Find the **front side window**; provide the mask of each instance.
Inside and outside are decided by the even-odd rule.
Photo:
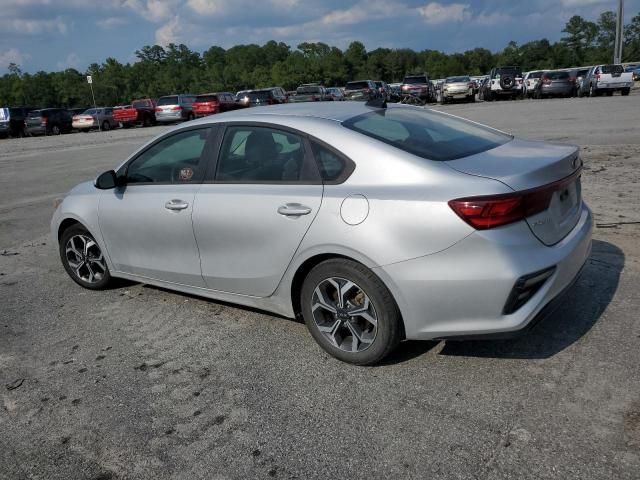
[[[393,146],[407,152],[429,160],[444,161],[460,158],[493,149],[510,141],[512,137],[493,129],[476,124],[472,122],[437,112],[407,107],[394,107],[374,111],[351,118],[343,123],[345,127]]]
[[[262,127],[239,126],[228,128],[224,138],[219,159],[215,180],[219,182],[242,183],[280,183],[311,182],[317,178],[317,174],[305,160],[305,153],[303,140],[300,136],[288,132]]]
[[[201,180],[204,173],[206,159],[202,155],[210,131],[209,127],[179,133],[163,139],[149,148],[132,161],[127,168],[127,183],[193,183]]]

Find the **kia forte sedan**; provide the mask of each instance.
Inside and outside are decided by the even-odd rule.
[[[515,139],[510,135],[457,117],[418,107],[350,102],[325,102],[264,107],[230,112],[183,124],[147,143],[116,168],[74,188],[57,207],[51,225],[64,267],[74,281],[86,288],[101,289],[118,277],[303,319],[316,342],[331,355],[353,364],[375,364],[391,352],[404,339],[445,339],[506,335],[527,329],[545,315],[571,285],[591,252],[592,214],[581,198],[581,161],[576,147]]]

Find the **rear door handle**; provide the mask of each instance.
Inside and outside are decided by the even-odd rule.
[[[187,209],[189,205],[187,202],[179,199],[173,199],[165,203],[165,207],[166,209],[175,211]]]
[[[282,206],[280,206],[277,210],[279,214],[286,216],[299,216],[306,215],[311,213],[312,209],[308,207],[298,203],[288,203]]]

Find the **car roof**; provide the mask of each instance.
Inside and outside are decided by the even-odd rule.
[[[357,102],[309,102],[284,104],[260,107],[255,107],[228,112],[209,117],[205,117],[194,122],[201,123],[243,121],[267,121],[267,117],[301,117],[322,119],[340,122],[344,121],[355,116],[374,111],[374,108],[366,106],[364,102]],[[399,108],[394,105],[389,108]]]

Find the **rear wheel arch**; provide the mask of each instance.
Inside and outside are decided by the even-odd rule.
[[[360,261],[347,255],[332,253],[315,255],[305,260],[297,269],[291,281],[291,299],[293,311],[296,319],[303,321],[302,315],[301,294],[304,281],[311,271],[318,265],[328,260],[337,260],[341,259],[356,263],[371,271],[389,291],[393,297],[393,292],[382,278],[381,278],[369,267]],[[400,314],[401,339],[406,338],[403,317],[396,298],[393,299]]]

